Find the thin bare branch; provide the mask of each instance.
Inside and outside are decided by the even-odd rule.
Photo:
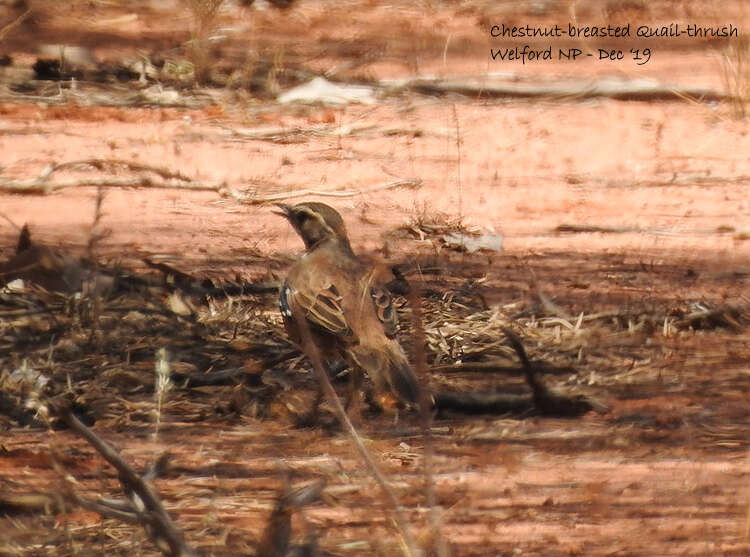
[[[409,303],[411,310],[414,347],[414,365],[417,376],[421,384],[419,391],[419,409],[422,422],[423,444],[423,470],[427,503],[435,551],[438,557],[450,557],[449,547],[442,533],[441,523],[435,490],[432,471],[434,451],[431,432],[433,423],[434,399],[429,393],[427,366],[425,347],[426,343],[421,301],[422,282],[415,281],[410,284],[409,293]]]
[[[409,524],[395,494],[359,435],[349,418],[329,379],[328,374],[325,369],[318,348],[312,338],[306,318],[301,308],[293,304],[294,318],[299,325],[299,330],[304,353],[308,355],[313,365],[314,371],[328,401],[333,408],[338,418],[351,437],[357,450],[364,461],[371,474],[383,491],[393,511],[396,525],[403,539],[405,554],[410,557],[416,557],[421,554],[418,550]]]
[[[727,100],[731,95],[717,90],[692,86],[685,87],[673,86],[653,80],[613,78],[609,77],[598,79],[567,79],[536,81],[525,79],[517,79],[513,76],[500,79],[475,78],[470,76],[458,78],[421,78],[401,80],[382,81],[381,85],[387,87],[406,88],[426,94],[440,95],[447,94],[459,94],[473,97],[496,98],[564,98],[577,100],[601,97],[628,100],[642,100],[647,101],[684,99],[690,101],[696,100],[704,102]]]
[[[506,360],[495,360],[497,361],[477,362],[466,362],[434,366],[430,368],[430,373],[479,373],[509,375],[518,375],[524,373],[523,367],[508,364]],[[539,368],[539,371],[548,374],[572,374],[576,372],[575,368],[568,366],[555,366],[545,362],[540,362],[533,364]]]
[[[37,177],[29,180],[0,180],[0,191],[11,193],[33,195],[46,195],[60,190],[79,187],[120,188],[182,189],[192,191],[211,191],[246,204],[257,205],[293,198],[313,195],[323,197],[350,197],[400,187],[419,187],[423,182],[418,178],[410,178],[378,184],[357,190],[322,191],[308,189],[287,191],[261,197],[253,193],[249,194],[237,192],[224,182],[211,183],[195,181],[182,173],[161,167],[119,159],[106,159],[92,158],[51,164],[44,168]],[[144,175],[129,177],[108,176],[104,177],[88,177],[56,182],[49,180],[54,173],[64,170],[93,168],[98,171],[124,169],[132,172],[155,174],[157,178]]]
[[[247,200],[247,203],[254,204],[262,204],[299,197],[311,196],[330,197],[334,197],[338,198],[349,197],[400,187],[418,187],[422,185],[422,180],[418,178],[411,178],[378,184],[370,187],[357,190],[327,191],[306,189],[283,192],[262,197],[253,197]]]
[[[340,137],[354,135],[358,135],[364,132],[368,132],[374,129],[375,125],[349,126],[342,126],[325,124],[304,128],[295,126],[293,127],[275,127],[244,129],[228,129],[227,132],[233,136],[245,139],[256,140],[262,140],[280,142],[289,142],[294,138],[312,136],[331,136]]]
[[[33,10],[33,5],[24,12],[20,14],[17,18],[6,25],[0,29],[0,42],[16,27],[22,24],[25,19],[31,14]]]
[[[118,471],[121,482],[126,491],[132,490],[136,496],[140,499],[145,507],[144,511],[138,511],[138,516],[144,525],[150,526],[152,531],[147,530],[157,546],[166,554],[176,557],[197,557],[197,552],[186,543],[181,532],[176,526],[164,508],[158,495],[152,487],[121,457],[119,453],[76,418],[69,408],[61,408],[59,412],[60,418],[74,431],[82,437]],[[168,546],[168,551],[157,542],[162,538]]]
[[[156,181],[148,177],[142,176],[133,178],[116,178],[112,177],[102,178],[93,177],[54,183],[36,179],[24,181],[9,180],[0,182],[0,190],[9,193],[36,195],[46,195],[64,189],[80,187],[123,188],[181,189],[193,191],[212,191],[224,194],[228,188],[225,183],[218,183],[186,182],[182,180],[174,180]]]
[[[190,178],[178,172],[161,167],[120,159],[91,158],[86,159],[50,164],[40,173],[38,179],[45,180],[49,178],[53,173],[64,170],[81,167],[92,167],[97,170],[122,167],[135,172],[151,172],[165,179],[175,179],[187,182],[193,182]]]

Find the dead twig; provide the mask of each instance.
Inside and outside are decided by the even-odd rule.
[[[138,510],[133,510],[133,500],[114,499],[102,497],[95,501],[80,497],[73,491],[69,490],[67,495],[73,502],[86,509],[97,513],[104,517],[122,521],[131,524],[139,524],[143,522]],[[144,481],[151,481],[157,477],[163,475],[166,469],[168,460],[168,454],[164,453],[142,476]]]
[[[503,360],[498,361],[478,362],[466,362],[462,363],[441,365],[430,368],[431,373],[481,373],[507,375],[517,375],[524,372],[523,367],[513,365],[509,365]],[[569,366],[555,366],[545,362],[533,363],[539,371],[548,374],[572,374],[577,373],[575,369]]]
[[[325,479],[318,480],[312,484],[295,489],[291,487],[288,476],[284,477],[284,485],[276,500],[274,508],[270,516],[256,553],[257,557],[286,557],[289,553],[292,528],[292,514],[303,507],[319,500],[326,483]],[[317,545],[317,539],[312,540],[305,544],[304,554],[315,554],[313,545]]]
[[[16,27],[22,24],[25,19],[32,13],[33,9],[33,5],[24,12],[20,14],[17,18],[6,25],[0,29],[0,42]]]
[[[236,137],[253,140],[264,140],[278,142],[289,142],[293,139],[298,137],[313,136],[328,136],[341,137],[355,135],[374,129],[375,125],[347,126],[343,126],[324,124],[304,128],[296,126],[292,127],[278,127],[247,129],[231,129],[227,130],[229,134]]]
[[[536,370],[528,358],[520,338],[508,327],[500,327],[507,337],[510,345],[516,352],[522,364],[527,382],[532,390],[534,405],[545,414],[560,416],[576,416],[581,415],[591,410],[595,410],[603,413],[609,410],[606,405],[582,395],[563,395],[550,390],[538,376]]]
[[[95,186],[99,188],[131,188],[182,189],[192,191],[211,191],[249,205],[263,204],[293,198],[314,195],[324,197],[350,197],[400,187],[420,187],[423,181],[418,178],[411,178],[378,184],[357,190],[323,191],[306,189],[283,192],[262,197],[252,194],[245,194],[235,191],[224,182],[218,183],[197,182],[179,172],[156,166],[118,159],[100,159],[92,158],[53,164],[48,165],[37,177],[29,180],[0,180],[0,191],[11,193],[31,195],[46,195],[63,189]],[[50,176],[62,170],[83,168],[87,167],[102,170],[123,168],[130,171],[155,174],[159,179],[144,175],[133,177],[96,177],[57,182],[50,181]]]
[[[416,557],[419,553],[408,522],[394,492],[374,460],[349,418],[331,383],[322,361],[318,348],[314,342],[304,314],[300,307],[293,305],[294,319],[299,325],[299,332],[304,353],[309,356],[318,380],[325,395],[339,419],[351,437],[355,447],[364,461],[371,474],[383,491],[393,511],[396,525],[403,539],[405,554],[410,557]]]
[[[135,501],[131,508],[145,528],[157,547],[165,554],[175,557],[197,557],[197,552],[185,542],[182,532],[178,529],[163,506],[157,493],[144,477],[140,476],[119,454],[119,453],[87,427],[75,416],[69,408],[63,407],[58,410],[59,417],[75,432],[82,437],[106,460],[118,471],[120,480],[126,492],[132,492]],[[162,542],[167,543],[165,547]]]
[[[61,512],[62,507],[60,499],[45,494],[37,493],[2,493],[0,496],[0,513],[9,515],[39,513],[49,514]]]
[[[534,410],[534,404],[532,398],[527,395],[515,395],[500,393],[467,392],[463,393],[439,392],[434,395],[436,409],[440,411],[452,411],[464,414],[490,414],[494,415],[511,414],[524,414]]]
[[[513,77],[502,79],[462,77],[453,79],[447,78],[434,79],[422,78],[386,81],[381,81],[381,86],[395,88],[406,88],[425,94],[439,95],[448,94],[460,94],[474,97],[497,98],[566,98],[576,100],[601,97],[628,100],[642,100],[647,101],[684,99],[690,101],[700,101],[705,102],[726,100],[732,96],[716,90],[696,87],[681,87],[660,83],[654,80],[640,79],[624,79],[609,77],[597,79],[560,79],[531,82],[527,79],[517,79]]]
[[[29,194],[48,194],[58,190],[75,187],[94,186],[101,188],[124,187],[146,187],[168,189],[186,189],[196,191],[215,191],[221,193],[226,193],[227,187],[225,183],[215,184],[209,184],[196,182],[181,173],[161,167],[120,159],[91,158],[50,164],[44,168],[36,178],[24,181],[12,180],[0,181],[0,190],[12,193]],[[146,172],[154,174],[163,180],[163,182],[156,181],[152,178],[144,176],[134,177],[85,178],[64,182],[50,182],[51,175],[63,170],[92,168],[96,170],[111,170],[124,169],[134,172]]]
[[[0,212],[0,218],[2,218],[7,221],[10,225],[20,232],[23,228],[20,226],[4,213]]]
[[[42,180],[46,180],[54,173],[63,170],[81,167],[92,167],[97,170],[122,167],[132,171],[141,172],[151,172],[165,179],[175,179],[187,182],[192,182],[192,179],[178,172],[156,166],[120,159],[113,159],[92,158],[86,159],[50,164],[40,173],[38,179]]]
[[[246,203],[253,204],[262,204],[294,198],[310,196],[331,197],[341,198],[346,197],[351,197],[368,193],[401,187],[418,187],[422,185],[422,180],[418,178],[411,178],[378,184],[373,186],[357,190],[330,191],[326,191],[306,189],[283,192],[262,197],[253,197],[247,200]]]
[[[414,364],[417,376],[421,384],[419,390],[418,396],[424,446],[423,451],[423,471],[427,504],[435,551],[438,557],[450,557],[449,545],[442,534],[441,521],[436,498],[432,470],[434,451],[431,432],[433,423],[434,399],[429,393],[427,366],[425,349],[426,343],[421,301],[421,283],[409,283],[409,302],[411,310],[414,346]]]
[[[570,223],[563,223],[554,228],[554,232],[559,233],[610,233],[614,234],[618,233],[641,232],[642,230],[636,227],[619,226],[612,226],[594,225]]]
[[[35,179],[26,181],[5,180],[0,182],[0,191],[11,193],[33,195],[46,195],[61,190],[71,188],[97,186],[103,188],[142,188],[165,189],[181,189],[193,191],[211,191],[232,197],[232,194],[224,183],[215,184],[196,182],[186,182],[182,180],[167,180],[162,182],[143,176],[134,178],[88,178],[63,182],[51,183],[44,180]]]

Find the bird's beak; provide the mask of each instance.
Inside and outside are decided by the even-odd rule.
[[[283,217],[289,219],[292,213],[292,206],[282,203],[274,203],[282,211],[271,211],[275,214]]]

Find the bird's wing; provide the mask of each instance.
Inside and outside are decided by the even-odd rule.
[[[342,337],[352,336],[352,331],[348,323],[341,305],[342,298],[335,286],[331,284],[327,287],[313,292],[293,288],[286,283],[281,291],[280,300],[282,315],[292,318],[293,314],[292,308],[299,307],[303,312],[310,325],[331,334]]]
[[[387,337],[394,338],[397,333],[398,321],[397,314],[393,306],[392,298],[389,291],[383,287],[374,285],[370,287],[370,295],[372,299],[378,319],[383,323],[385,333]]]

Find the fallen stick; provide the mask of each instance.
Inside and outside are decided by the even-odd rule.
[[[305,128],[297,126],[289,127],[278,127],[247,129],[228,129],[227,132],[233,136],[253,140],[261,140],[280,141],[299,136],[326,136],[343,137],[357,134],[375,129],[375,125],[349,126],[344,126],[325,124]]]
[[[481,373],[507,375],[518,375],[524,372],[524,368],[516,365],[509,365],[503,360],[498,361],[476,362],[468,362],[435,366],[430,368],[430,373]],[[577,372],[573,367],[567,366],[556,366],[543,362],[535,362],[534,365],[540,372],[548,374],[573,374]]]
[[[11,193],[31,195],[46,195],[60,190],[79,187],[122,188],[180,189],[192,191],[211,191],[246,204],[255,205],[306,196],[334,197],[338,198],[355,196],[400,187],[420,187],[423,181],[418,178],[411,178],[378,184],[357,190],[324,191],[307,189],[282,192],[261,197],[254,194],[250,195],[240,193],[229,187],[225,182],[215,183],[194,181],[181,173],[161,167],[119,159],[98,159],[94,158],[63,162],[48,165],[37,177],[29,180],[0,180],[0,191]],[[56,172],[67,169],[86,166],[101,170],[107,168],[124,168],[134,172],[145,172],[156,174],[161,180],[147,176],[125,177],[95,177],[56,182],[50,181],[50,177]]]
[[[414,346],[413,351],[414,369],[420,383],[418,391],[418,404],[421,421],[424,447],[423,452],[423,472],[427,506],[429,510],[429,515],[434,552],[439,557],[450,557],[449,547],[441,528],[442,522],[441,509],[438,505],[433,472],[434,447],[431,433],[434,419],[434,398],[429,392],[429,376],[427,372],[427,360],[425,350],[426,342],[421,298],[422,282],[409,283],[409,295],[408,299],[411,310]]]
[[[181,189],[196,191],[211,191],[226,194],[227,186],[223,183],[215,184],[195,182],[186,182],[182,180],[176,180],[156,181],[151,178],[143,176],[134,178],[100,178],[94,177],[63,182],[52,183],[37,179],[22,181],[9,180],[0,182],[0,190],[8,193],[25,194],[29,195],[40,194],[46,195],[64,189],[80,187],[123,188]]]
[[[318,480],[312,484],[296,489],[292,489],[287,475],[284,479],[284,485],[279,493],[256,552],[256,557],[286,557],[291,554],[296,555],[317,555],[317,538],[313,537],[303,547],[295,548],[297,551],[291,551],[292,515],[303,507],[319,500],[326,483],[325,479]]]
[[[118,471],[120,481],[126,492],[133,492],[135,501],[141,501],[142,509],[134,502],[132,509],[146,529],[149,535],[156,545],[163,553],[175,557],[197,557],[197,552],[186,543],[182,534],[164,508],[158,495],[151,485],[142,477],[121,457],[119,453],[87,427],[75,416],[69,408],[63,407],[58,410],[59,417],[75,432],[82,437],[108,462]],[[159,541],[164,540],[169,548],[164,547]]]
[[[373,186],[357,190],[327,191],[306,189],[283,192],[262,197],[255,197],[247,201],[249,204],[262,204],[299,197],[309,196],[332,197],[340,198],[353,196],[400,187],[418,187],[422,185],[422,180],[418,178],[411,178],[378,184]]]
[[[503,326],[502,331],[506,334],[510,346],[515,350],[521,361],[527,382],[531,388],[533,401],[536,407],[544,413],[550,415],[571,417],[581,415],[591,410],[604,413],[609,411],[608,407],[602,403],[586,396],[577,394],[571,395],[558,393],[548,388],[538,376],[537,371],[528,358],[520,338],[509,328]]]
[[[161,167],[120,159],[89,158],[85,159],[50,164],[41,172],[37,179],[40,180],[46,180],[54,173],[63,170],[73,168],[90,166],[98,170],[109,167],[123,167],[133,171],[144,171],[154,173],[165,179],[178,179],[187,182],[193,182],[190,178],[180,173]]]
[[[449,93],[488,98],[569,98],[577,100],[604,97],[622,100],[655,101],[660,100],[715,101],[732,100],[733,96],[716,90],[697,87],[685,87],[665,84],[649,79],[624,79],[609,77],[594,79],[558,79],[533,82],[527,79],[510,76],[499,77],[490,75],[482,78],[471,77],[459,78],[420,78],[403,80],[381,81],[381,86],[402,89],[406,88],[425,94],[445,94]]]

